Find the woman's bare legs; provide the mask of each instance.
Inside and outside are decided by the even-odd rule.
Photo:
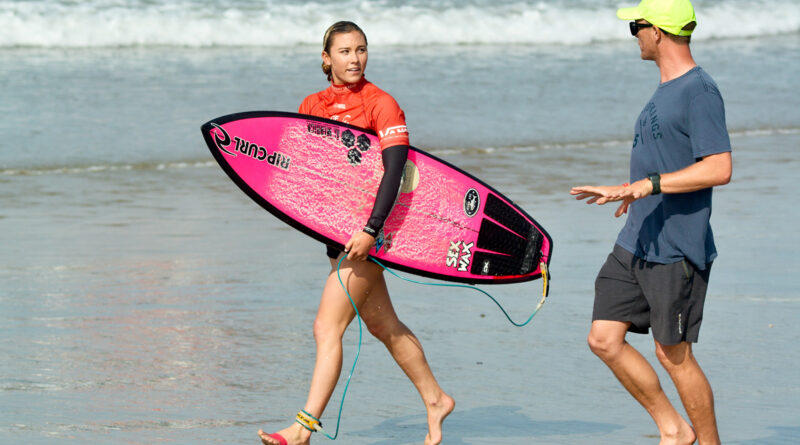
[[[360,310],[361,316],[372,335],[382,341],[394,359],[416,387],[422,398],[427,411],[428,434],[425,440],[426,445],[440,444],[442,438],[442,423],[454,408],[455,404],[454,400],[442,390],[435,378],[425,357],[423,349],[418,339],[408,327],[399,320],[392,305],[381,268],[369,262],[374,271],[372,292]]]
[[[431,445],[441,443],[441,423],[454,407],[454,400],[443,392],[433,376],[418,339],[398,318],[391,304],[381,268],[370,261],[352,261],[344,259],[340,270],[341,276],[358,308],[362,318],[372,334],[383,342],[401,368],[419,391],[427,410],[429,431],[425,443]],[[314,334],[317,345],[317,358],[306,404],[304,409],[317,418],[321,416],[332,394],[341,372],[342,362],[342,336],[355,315],[351,302],[340,285],[336,269],[339,260],[331,260],[332,269],[324,288],[314,326]],[[278,433],[291,445],[308,445],[311,432],[295,423]],[[279,445],[279,441],[269,437],[260,429],[259,434],[264,444]]]

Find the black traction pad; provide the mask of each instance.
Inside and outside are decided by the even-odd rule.
[[[521,237],[528,238],[532,224],[525,219],[517,210],[501,200],[496,195],[489,193],[486,202],[484,209],[484,214],[516,233]]]
[[[472,263],[471,270],[472,274],[489,275],[524,275],[532,272],[537,269],[541,254],[543,236],[535,227],[521,216],[517,211],[494,195],[489,193],[483,213],[500,224],[484,218],[481,223],[476,247],[493,252],[476,251]]]

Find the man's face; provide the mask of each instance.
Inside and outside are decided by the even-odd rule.
[[[636,35],[640,49],[640,55],[643,60],[655,60],[657,46],[656,45],[659,31],[657,27],[653,26],[648,27],[640,28]],[[649,24],[646,20],[637,20],[636,23],[643,24]]]

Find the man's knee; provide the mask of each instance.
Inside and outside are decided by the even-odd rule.
[[[604,360],[611,358],[619,352],[625,342],[617,339],[602,332],[592,329],[588,335],[587,342],[591,351],[600,358]]]
[[[625,344],[625,338],[629,324],[624,322],[600,320],[595,320],[592,324],[587,340],[589,347],[593,353],[605,361],[613,359],[623,348]]]
[[[691,347],[691,343],[684,342],[674,345],[664,345],[656,341],[655,344],[656,345],[655,352],[658,359],[662,366],[668,369],[681,366],[691,359],[692,355]]]
[[[612,352],[614,348],[607,338],[590,331],[590,333],[588,336],[587,341],[589,347],[592,352],[599,357],[602,358],[609,356]]]

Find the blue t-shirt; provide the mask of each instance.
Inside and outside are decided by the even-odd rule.
[[[630,183],[646,178],[650,172],[662,174],[684,169],[706,156],[732,151],[725,121],[724,104],[716,84],[708,74],[699,67],[695,67],[682,76],[661,84],[641,113],[636,123],[630,166]],[[617,244],[646,261],[667,264],[686,259],[700,269],[704,269],[717,255],[710,224],[712,188],[687,193],[651,195],[633,202],[628,209],[628,218],[617,239]]]

